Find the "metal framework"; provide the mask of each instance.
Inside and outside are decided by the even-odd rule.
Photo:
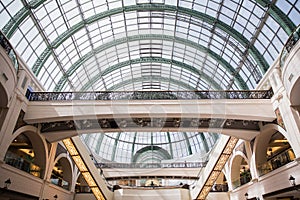
[[[208,55],[214,59],[224,67],[229,73],[234,75],[237,82],[241,88],[245,90],[249,89],[247,85],[243,79],[233,67],[225,60],[220,56],[211,50],[203,46],[191,41],[181,38],[172,36],[164,35],[148,34],[146,35],[141,35],[129,36],[125,38],[117,39],[111,42],[109,42],[96,48],[94,51],[88,53],[75,62],[66,72],[66,76],[62,77],[59,81],[54,90],[55,91],[61,91],[67,81],[68,77],[72,76],[75,71],[85,62],[94,56],[96,53],[107,50],[109,48],[128,42],[146,40],[156,40],[173,41],[181,43],[192,47],[200,51],[208,53]],[[101,73],[93,77],[90,85],[94,82],[93,79],[98,79],[98,78],[106,75],[116,68],[113,66],[108,68]],[[84,90],[88,87],[83,86]],[[207,80],[209,82],[213,80]]]
[[[220,88],[225,89],[253,89],[276,56],[285,40],[293,31],[298,20],[288,13],[300,13],[297,2],[290,3],[288,12],[283,4],[276,1],[258,0],[250,0],[239,2],[229,0],[223,3],[216,1],[201,3],[191,0],[180,0],[175,4],[162,2],[154,3],[137,2],[133,3],[118,1],[105,4],[76,1],[68,2],[37,0],[30,1],[24,0],[18,3],[11,0],[11,3],[0,2],[3,8],[0,13],[10,16],[2,22],[2,30],[8,38],[12,38],[17,49],[25,61],[30,61],[32,69],[41,81],[45,83],[45,88],[56,91],[65,90],[77,90],[90,82],[95,71],[100,74],[107,69],[102,64],[108,62],[109,53],[101,54],[112,50],[123,51],[120,47],[125,45],[128,52],[132,51],[132,43],[137,42],[141,60],[146,49],[142,46],[148,45],[147,51],[154,54],[160,51],[162,58],[166,57],[164,49],[157,49],[157,41],[167,42],[173,43],[170,47],[176,51],[178,44],[182,45],[182,56],[177,57],[176,52],[170,54],[172,60],[183,60],[183,64],[194,62],[192,66],[196,67],[205,74],[212,77],[218,84],[225,82]],[[101,81],[96,82],[99,86],[92,85],[93,90],[116,88],[106,77],[100,76]],[[203,54],[200,60],[188,61],[187,57],[190,47],[200,50]],[[133,82],[140,79],[134,76],[135,69],[130,65],[133,89],[139,84]],[[19,36],[21,32],[31,50],[25,51]],[[209,89],[210,83],[198,83],[192,87],[199,89]],[[92,72],[88,62],[95,58],[95,65]],[[218,66],[214,69],[210,63],[211,57]],[[101,40],[97,41],[95,33],[99,30]],[[126,59],[131,60],[137,58],[129,53]],[[117,60],[124,60],[121,54],[117,54]],[[74,51],[70,51],[70,42],[74,44]],[[175,87],[165,86],[161,89],[175,89]],[[226,70],[224,74],[219,72],[223,66]],[[88,52],[87,47],[81,48],[88,43],[90,47]],[[78,36],[85,32],[84,39]],[[5,7],[16,7],[15,11]],[[120,38],[119,30],[125,34]],[[211,67],[209,74],[204,70]],[[192,57],[196,58],[198,53],[194,53]],[[101,55],[105,60],[97,59]],[[29,27],[25,32],[24,27]],[[111,30],[106,29],[111,26]],[[216,78],[221,77],[220,81]]]
[[[193,99],[270,99],[273,95],[273,90],[259,90],[237,91],[195,91],[197,90],[191,91],[109,91],[87,92],[30,92],[28,89],[26,96],[29,101],[61,101],[84,100],[141,100],[162,100]]]

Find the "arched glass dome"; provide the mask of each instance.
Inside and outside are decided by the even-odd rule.
[[[163,160],[174,159],[181,159],[187,156],[197,153],[200,155],[204,155],[209,152],[219,138],[219,134],[196,132],[118,132],[116,133],[109,133],[101,134],[97,133],[93,134],[86,134],[82,135],[82,138],[90,149],[92,151],[100,156],[103,160],[124,163],[158,163]]]

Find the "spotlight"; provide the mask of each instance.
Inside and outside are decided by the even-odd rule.
[[[247,200],[249,195],[247,194],[249,193],[245,193],[246,200]]]
[[[9,189],[7,188],[11,185],[11,181],[9,177],[4,183],[5,183],[4,188],[5,189]]]
[[[295,187],[296,185],[295,178],[291,175],[290,174],[289,181],[291,184],[291,185]]]

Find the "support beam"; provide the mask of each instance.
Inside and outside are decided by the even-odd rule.
[[[155,40],[172,41],[180,43],[194,48],[199,51],[208,53],[208,55],[214,59],[224,67],[229,73],[233,75],[235,80],[240,87],[240,89],[246,90],[249,89],[247,85],[236,69],[235,69],[225,60],[222,57],[211,50],[199,44],[183,38],[166,35],[152,34],[146,34],[142,35],[138,35],[130,36],[114,40],[114,41],[106,43],[98,47],[94,50],[88,53],[83,56],[78,60],[67,70],[66,75],[61,78],[53,91],[61,91],[70,76],[72,76],[75,72],[83,63],[87,61],[91,58],[96,54],[109,48],[128,42],[138,41],[145,40]],[[103,74],[97,76],[103,76],[107,74],[106,70],[110,69],[106,69]]]
[[[159,57],[144,57],[142,58],[134,59],[118,63],[108,68],[101,73],[97,74],[93,77],[91,78],[90,82],[86,83],[81,89],[81,91],[85,91],[89,89],[98,79],[99,81],[99,77],[104,76],[116,70],[118,70],[129,65],[141,63],[162,63],[166,64],[175,65],[183,68],[190,71],[206,81],[207,83],[212,85],[214,89],[221,90],[224,88],[221,88],[219,84],[215,82],[212,78],[199,70],[197,68],[178,61]],[[164,77],[158,76],[156,76],[156,77],[159,81],[160,77],[164,80]],[[145,79],[143,80],[150,80],[149,78],[145,78],[145,76],[140,77]],[[168,81],[172,82],[170,78],[166,78],[168,83]],[[151,77],[152,81],[155,77],[155,76],[151,76],[152,78]],[[124,85],[126,85],[122,82],[118,84]],[[129,80],[133,80],[135,79],[131,79]],[[195,90],[196,88],[192,89]],[[183,81],[178,81],[181,82]],[[193,86],[188,86],[191,87]]]
[[[137,5],[127,6],[120,8],[113,9],[95,15],[88,18],[84,21],[80,22],[72,27],[67,31],[62,34],[51,43],[51,48],[56,48],[61,45],[64,41],[80,30],[84,28],[86,24],[91,24],[101,19],[118,14],[123,12],[142,11],[155,11],[176,12],[188,16],[192,16],[212,25],[213,25],[232,36],[234,38],[239,42],[240,42],[243,47],[249,48],[249,52],[258,64],[263,72],[267,72],[266,71],[269,67],[269,66],[265,59],[253,45],[249,45],[249,42],[243,35],[233,28],[225,23],[206,14],[190,9],[186,8],[160,4],[141,4]],[[50,51],[49,46],[40,56],[35,64],[32,69],[35,74],[38,75],[41,68],[46,61],[50,55]]]

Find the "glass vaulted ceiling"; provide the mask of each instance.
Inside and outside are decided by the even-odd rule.
[[[1,29],[11,42],[19,54],[32,70],[44,86],[46,91],[95,90],[176,90],[253,89],[271,64],[277,57],[292,30],[300,23],[300,2],[296,0],[210,0],[111,0],[101,1],[79,0],[1,0],[0,5]]]
[[[253,89],[269,67],[278,56],[287,38],[300,22],[300,0],[158,0],[39,0],[0,0],[0,28],[26,63],[44,86],[46,91],[65,91],[122,90],[208,90],[231,89]],[[157,133],[126,133],[92,134],[81,136],[88,146],[106,160],[122,162],[149,162],[182,157],[197,153],[206,153],[212,148],[218,137],[210,133],[179,133],[159,132]]]
[[[219,134],[207,133],[183,132],[179,133],[175,132],[155,132],[151,133],[145,132],[133,132],[131,133],[119,133],[97,134],[84,134],[82,138],[89,148],[97,154],[101,156],[101,158],[107,161],[111,161],[125,163],[154,163],[152,162],[159,163],[163,160],[167,160],[171,159],[175,160],[198,153],[197,161],[206,161],[205,157],[210,150],[214,145],[218,139]],[[158,157],[157,155],[162,154]],[[203,156],[201,160],[201,155]]]

